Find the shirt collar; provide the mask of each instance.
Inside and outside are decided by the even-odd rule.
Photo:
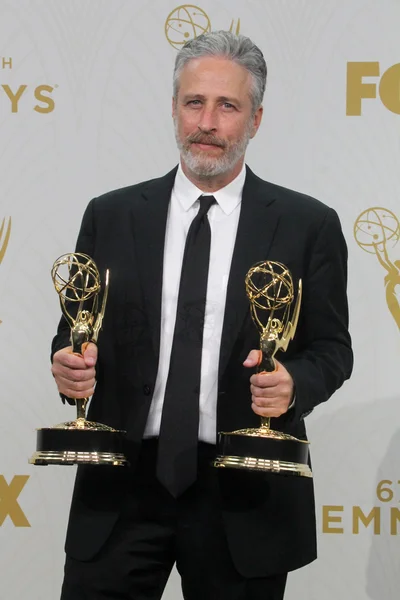
[[[246,168],[244,163],[241,171],[235,179],[226,186],[217,191],[212,194],[223,211],[227,215],[231,214],[241,201],[243,188],[246,176]],[[186,176],[183,171],[181,164],[179,164],[174,184],[174,193],[180,204],[185,211],[191,208],[201,195],[207,195],[190,181]]]

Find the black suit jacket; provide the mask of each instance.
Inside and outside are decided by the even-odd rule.
[[[256,262],[267,259],[284,263],[290,269],[297,287],[298,278],[303,279],[303,300],[297,332],[287,351],[276,356],[293,376],[296,393],[295,407],[273,422],[273,427],[306,440],[304,418],[318,404],[327,400],[351,373],[352,360],[346,292],[347,252],[338,217],[334,211],[315,199],[261,180],[247,168],[241,211],[228,286],[220,355],[217,412],[217,425],[219,432],[259,426],[259,419],[250,408],[249,371],[242,364],[250,350],[259,346],[259,334],[251,320],[244,284],[246,272]],[[156,378],[159,354],[163,253],[168,206],[177,168],[164,177],[108,193],[90,202],[84,215],[76,250],[92,256],[101,273],[110,268],[110,289],[103,330],[100,334],[96,390],[89,409],[89,418],[127,431],[127,452],[133,466],[142,439]],[[316,555],[315,515],[312,479],[259,474],[223,469],[219,471],[223,515],[230,549],[237,569],[245,576],[255,577],[293,570],[313,560]],[[129,469],[79,466],[73,497],[66,544],[66,552],[77,559],[88,560],[101,548],[115,523],[129,478]],[[69,329],[63,318],[52,346],[52,353],[69,344]]]

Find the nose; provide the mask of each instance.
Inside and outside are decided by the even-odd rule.
[[[204,109],[201,114],[200,119],[198,125],[199,130],[205,133],[215,132],[217,129],[217,124],[215,111],[210,109]]]

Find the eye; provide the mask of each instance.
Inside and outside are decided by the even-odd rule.
[[[223,104],[223,108],[231,110],[229,109],[235,109],[234,105],[228,102],[224,102]]]
[[[187,102],[187,105],[197,106],[201,104],[200,100],[196,99],[192,100],[191,100]]]

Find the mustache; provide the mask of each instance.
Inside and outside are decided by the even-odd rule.
[[[212,134],[206,134],[200,131],[191,135],[186,139],[187,143],[197,143],[213,145],[223,148],[227,147],[226,146],[226,142],[222,139]]]

